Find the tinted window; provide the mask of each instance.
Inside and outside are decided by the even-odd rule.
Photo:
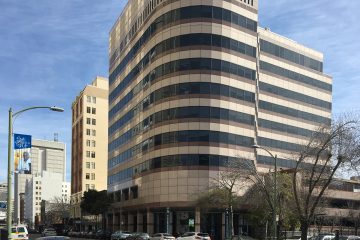
[[[260,41],[261,51],[263,51],[295,63],[298,64],[302,65],[311,69],[322,72],[323,70],[323,63],[321,62],[303,55],[274,44],[261,39]]]
[[[260,69],[264,70],[283,77],[287,78],[316,87],[328,91],[332,92],[332,85],[313,78],[285,69],[266,62],[260,61]]]
[[[203,237],[208,237],[209,236],[208,233],[199,233],[196,235]]]

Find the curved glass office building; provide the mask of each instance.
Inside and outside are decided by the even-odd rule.
[[[224,233],[224,213],[220,211],[202,214],[195,205],[198,195],[210,187],[214,179],[229,161],[254,160],[259,168],[267,169],[273,164],[265,152],[258,151],[257,159],[251,146],[255,143],[268,147],[279,153],[281,167],[291,167],[292,162],[285,160],[287,154],[297,149],[308,134],[319,124],[329,123],[331,114],[331,78],[322,73],[322,54],[258,27],[258,0],[130,0],[110,32],[109,46],[109,135],[108,190],[112,195],[114,202],[107,220],[113,230],[180,233],[188,231],[206,231],[219,240]],[[249,230],[245,217],[239,212],[234,216],[235,233]]]

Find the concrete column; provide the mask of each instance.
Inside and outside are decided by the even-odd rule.
[[[137,231],[139,232],[143,232],[143,213],[138,211],[137,214]]]
[[[119,215],[119,230],[125,231],[126,230],[124,225],[125,221],[123,212],[120,208]]]
[[[134,228],[133,215],[134,217],[133,213],[129,212],[128,215],[128,228],[127,230],[131,232],[134,232]]]
[[[113,223],[112,223],[113,225],[112,230],[113,232],[119,229],[118,226],[118,216],[115,208],[113,211]]]
[[[222,215],[222,228],[221,226],[222,232],[222,239],[225,239],[225,235],[226,227],[225,229],[226,226],[225,221],[226,215],[225,217],[225,212],[223,212]]]
[[[200,215],[200,210],[201,209],[197,208],[195,210],[195,232],[200,232],[200,218],[201,220]]]
[[[151,209],[147,209],[147,233],[151,234],[149,235],[154,234],[154,218],[153,213],[149,210]]]

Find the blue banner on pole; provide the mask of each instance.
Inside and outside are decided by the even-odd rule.
[[[15,134],[14,135],[14,149],[22,149],[31,148],[32,141],[31,140],[31,135]]]
[[[31,149],[32,143],[31,141],[32,139],[30,135],[16,134],[14,134],[14,156],[15,172],[23,174],[31,174]]]

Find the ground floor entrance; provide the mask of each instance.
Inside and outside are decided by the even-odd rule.
[[[168,232],[172,234],[176,237],[186,232],[192,231],[199,232],[205,232],[209,234],[212,240],[218,240],[223,239],[229,230],[228,226],[229,222],[229,215],[227,211],[217,210],[210,210],[206,212],[202,212],[196,208],[152,208],[133,211],[119,209],[115,209],[111,212],[107,214],[107,228],[113,231],[120,230],[134,232],[146,232],[150,234],[164,232]],[[233,217],[234,235],[244,234],[248,234],[251,232],[251,228],[247,219],[247,213],[234,212]]]

